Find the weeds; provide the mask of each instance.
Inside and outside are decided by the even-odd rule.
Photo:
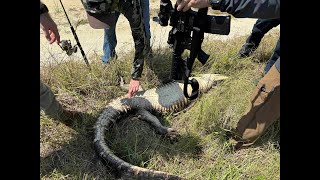
[[[265,64],[272,51],[278,37],[273,34],[266,36],[257,50],[250,58],[238,59],[236,55],[246,37],[242,37],[226,42],[204,42],[203,49],[212,56],[204,67],[199,62],[195,63],[193,74],[208,73],[219,73],[231,77],[214,90],[202,95],[190,110],[175,117],[170,114],[165,114],[159,117],[164,123],[177,129],[182,137],[175,144],[158,136],[149,125],[136,119],[133,114],[122,120],[108,135],[109,146],[118,156],[131,163],[146,168],[169,172],[190,179],[280,179],[280,146],[279,137],[280,127],[278,122],[269,128],[263,137],[251,148],[238,151],[233,151],[224,135],[227,130],[235,126],[237,122],[243,114],[249,102],[250,95],[261,75],[260,70]],[[112,171],[98,160],[92,147],[93,125],[97,117],[107,103],[117,97],[127,93],[119,88],[119,75],[124,77],[125,81],[129,83],[133,52],[129,52],[123,59],[114,60],[103,67],[99,54],[89,57],[92,70],[90,72],[82,61],[72,61],[62,62],[56,65],[41,67],[41,78],[55,93],[59,101],[68,108],[85,112],[87,117],[70,128],[61,123],[42,115],[40,123],[41,132],[40,137],[41,163],[40,175],[42,179],[115,179]],[[166,82],[169,78],[171,62],[171,50],[164,48],[153,48],[154,55],[150,62],[145,64],[142,80],[142,86],[146,89],[158,86]]]

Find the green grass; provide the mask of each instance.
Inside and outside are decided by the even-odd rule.
[[[280,126],[278,122],[271,126],[263,136],[251,148],[234,151],[225,137],[225,131],[234,128],[247,107],[251,93],[261,76],[260,70],[265,64],[276,44],[279,32],[265,36],[256,52],[249,58],[240,59],[235,56],[247,37],[242,37],[226,42],[204,42],[203,49],[211,55],[206,65],[202,66],[199,62],[196,62],[193,70],[194,74],[207,73],[220,73],[231,77],[215,89],[200,97],[192,108],[186,112],[178,115],[168,114],[159,115],[159,119],[166,125],[176,128],[181,135],[178,142],[172,142],[157,135],[149,125],[137,119],[135,114],[131,114],[118,123],[111,132],[107,134],[109,146],[118,156],[135,165],[152,169],[169,172],[191,180],[224,179],[250,179],[254,180],[275,179],[280,179]],[[40,124],[41,131],[40,138],[41,162],[40,175],[42,179],[115,179],[114,174],[111,169],[103,165],[95,155],[92,145],[93,135],[93,124],[105,105],[113,99],[127,93],[118,87],[119,75],[123,76],[127,83],[130,79],[131,64],[133,57],[133,51],[125,56],[126,58],[113,61],[104,67],[101,62],[99,53],[89,57],[92,68],[91,73],[82,60],[77,61],[73,60],[59,64],[41,67],[41,78],[56,94],[59,101],[69,109],[75,109],[86,113],[85,118],[69,127],[42,114]],[[152,88],[167,82],[170,72],[171,52],[168,48],[162,49],[153,49],[155,53],[150,63],[146,63],[143,73],[142,86],[146,89]]]

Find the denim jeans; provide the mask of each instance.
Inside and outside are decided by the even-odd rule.
[[[277,44],[272,55],[268,61],[264,69],[264,74],[266,74],[278,59],[280,56],[280,36],[277,43]]]
[[[116,24],[115,26],[104,30],[104,39],[103,50],[104,54],[102,58],[102,62],[105,64],[113,57],[116,55],[115,48],[117,44],[116,31],[115,33],[116,28]],[[147,45],[150,45],[150,40],[151,36],[150,29],[150,24],[149,5],[149,0],[141,0],[141,5],[143,13],[143,20],[144,22],[147,39]],[[120,15],[120,13],[119,12],[115,12],[116,14],[116,23],[118,19]]]

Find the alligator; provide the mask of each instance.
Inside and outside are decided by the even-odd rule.
[[[133,165],[116,156],[108,146],[105,139],[106,130],[112,129],[112,125],[122,118],[126,114],[130,111],[137,111],[139,119],[148,122],[155,130],[159,134],[171,138],[177,137],[178,133],[175,129],[163,126],[157,118],[157,117],[149,112],[155,111],[160,113],[171,112],[179,112],[189,105],[191,101],[184,97],[183,90],[184,84],[175,80],[174,82],[169,83],[162,86],[144,91],[139,91],[131,98],[123,96],[111,101],[102,112],[99,116],[94,128],[95,129],[94,146],[96,152],[101,159],[114,169],[120,172],[121,176],[130,177],[125,179],[160,179],[177,180],[182,178],[176,175],[165,172],[147,169]],[[204,93],[216,86],[220,82],[227,78],[226,76],[215,74],[203,74],[198,77],[194,77],[199,83],[199,92]],[[189,87],[188,92],[191,92],[191,87]]]

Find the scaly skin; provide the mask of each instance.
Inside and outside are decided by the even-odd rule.
[[[111,151],[107,145],[104,137],[106,129],[108,129],[111,124],[115,123],[127,112],[131,110],[138,110],[141,119],[150,123],[159,134],[171,137],[175,137],[177,133],[174,129],[163,126],[155,116],[147,111],[170,112],[176,112],[185,108],[190,102],[183,94],[183,83],[173,82],[158,88],[154,88],[149,90],[138,92],[135,96],[130,99],[123,96],[110,102],[101,114],[98,119],[95,126],[95,136],[94,143],[97,154],[114,168],[125,174],[130,176],[134,179],[164,179],[173,180],[182,179],[181,177],[164,172],[146,169],[128,163],[118,157]],[[227,78],[224,76],[216,74],[205,74],[200,77],[195,77],[199,83],[199,89],[200,93],[204,93],[212,88],[219,82]]]

